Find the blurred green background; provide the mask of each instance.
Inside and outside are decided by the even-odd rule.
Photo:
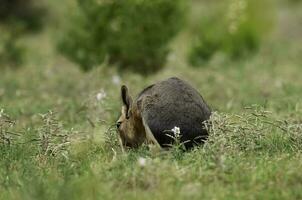
[[[2,104],[18,112],[25,110],[29,112],[44,111],[58,105],[49,96],[57,96],[60,102],[67,101],[82,103],[83,99],[79,100],[80,96],[84,97],[101,88],[118,97],[118,86],[124,83],[130,84],[134,94],[150,83],[172,76],[179,76],[192,82],[200,91],[214,108],[224,110],[240,109],[244,106],[255,103],[265,105],[284,100],[286,104],[301,91],[299,78],[301,45],[301,2],[297,0],[279,1],[266,0],[190,1],[181,1],[157,0],[152,2],[141,0],[121,1],[91,0],[63,1],[36,1],[8,0],[1,3],[0,31],[1,29],[0,48],[1,92],[0,99]],[[26,106],[26,102],[38,107],[37,111]],[[21,94],[21,98],[15,98],[16,94]]]
[[[302,77],[302,0],[133,0],[48,0],[1,0],[0,5],[0,199],[162,199],[248,199],[302,199],[301,155],[302,149]],[[211,130],[210,145],[186,153],[175,150],[163,155],[155,155],[144,147],[122,155],[118,146],[116,133],[112,126],[120,113],[120,85],[126,84],[134,96],[147,85],[172,76],[177,76],[191,83],[202,95],[215,112],[214,123],[219,128]],[[148,166],[140,167],[136,161],[146,157]]]

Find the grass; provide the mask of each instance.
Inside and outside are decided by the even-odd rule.
[[[17,70],[6,69],[1,71],[0,78],[0,122],[0,199],[189,199],[302,199],[302,107],[301,50],[302,39],[294,35],[301,35],[302,31],[297,25],[301,18],[301,6],[290,7],[283,5],[279,12],[278,25],[271,40],[267,41],[259,53],[246,60],[236,61],[229,61],[218,55],[210,62],[199,68],[190,68],[185,61],[186,47],[190,33],[184,32],[171,44],[174,49],[164,70],[147,78],[130,72],[119,75],[114,67],[104,69],[105,65],[88,73],[83,73],[75,66],[62,58],[53,50],[51,37],[55,30],[48,28],[42,33],[32,36],[26,36],[24,42],[32,45],[26,56],[25,66]],[[178,76],[188,81],[199,90],[215,112],[212,116],[209,141],[204,145],[189,152],[184,152],[175,147],[171,151],[159,152],[150,151],[146,146],[123,153],[118,145],[116,133],[112,126],[118,117],[121,104],[119,90],[120,84],[125,83],[129,86],[131,94],[136,94],[147,85],[170,76]],[[144,165],[139,161],[144,158]]]

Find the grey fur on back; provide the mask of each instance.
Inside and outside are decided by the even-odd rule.
[[[195,143],[201,143],[206,139],[208,134],[204,127],[203,122],[209,119],[211,113],[210,109],[201,96],[194,88],[184,81],[178,78],[173,77],[150,86],[143,90],[139,95],[136,100],[138,108],[140,111],[142,116],[148,125],[151,131],[158,142],[163,147],[173,142],[173,139],[165,134],[173,135],[170,130],[176,126],[180,128],[181,135],[180,139],[185,145],[188,148],[192,147]]]

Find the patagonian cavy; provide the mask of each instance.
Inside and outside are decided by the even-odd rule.
[[[155,144],[163,148],[170,147],[175,141],[175,133],[178,133],[178,141],[182,143],[186,149],[189,149],[196,145],[202,144],[207,139],[208,133],[203,122],[209,119],[211,114],[211,110],[197,90],[195,89],[186,82],[176,77],[173,77],[149,86],[139,93],[136,99],[133,101],[128,91],[128,89],[124,84],[121,88],[121,96],[123,104],[121,115],[117,123],[117,127],[121,143],[123,147],[128,147],[132,148],[139,147],[142,143],[147,142]]]

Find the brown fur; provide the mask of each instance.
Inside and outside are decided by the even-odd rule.
[[[146,136],[144,127],[141,116],[140,115],[138,111],[137,113],[135,108],[132,108],[131,112],[131,116],[128,120],[126,117],[126,109],[124,105],[122,108],[122,114],[117,122],[121,124],[118,130],[119,130],[119,134],[121,138],[122,142],[124,146],[133,147],[137,147],[143,143],[145,139]]]
[[[174,141],[168,136],[173,136],[170,130],[175,126],[179,126],[181,133],[181,142],[183,142],[187,148],[191,148],[196,144],[202,143],[207,138],[207,133],[202,122],[209,119],[211,111],[199,93],[187,83],[177,78],[170,78],[145,88],[133,102],[126,86],[122,86],[121,90],[123,105],[122,110],[122,114],[118,121],[119,126],[118,130],[123,146],[134,147],[139,147],[145,140],[163,147],[170,145]]]

